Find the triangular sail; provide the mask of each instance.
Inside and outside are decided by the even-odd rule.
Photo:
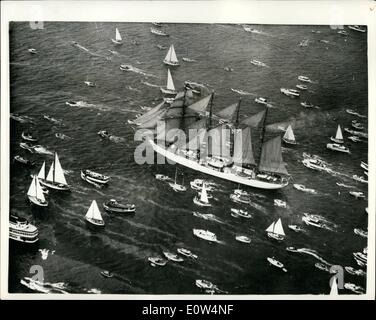
[[[256,114],[241,121],[241,123],[251,127],[258,127],[261,122],[263,119],[265,114],[265,110],[263,110]]]
[[[171,74],[170,69],[168,69],[167,78],[167,85],[166,87],[168,90],[175,91],[175,88]]]
[[[235,164],[239,165],[243,164],[248,165],[256,165],[253,152],[251,134],[251,130],[248,126],[244,129],[240,130],[236,130],[234,136],[234,149],[233,160]]]
[[[93,218],[93,213],[94,201],[96,200],[93,200],[85,216],[87,218]]]
[[[273,222],[266,230],[266,232],[274,232],[274,230],[275,222]]]
[[[268,141],[263,144],[262,149],[259,166],[259,170],[262,171],[267,172],[284,174],[288,175],[285,165],[282,158],[281,142],[281,138],[282,137],[278,136]]]
[[[40,201],[45,202],[45,199],[43,191],[41,185],[40,185],[38,177],[35,177],[36,191],[36,195],[37,199],[42,200]]]
[[[295,141],[295,138],[291,125],[289,125],[284,135],[284,138],[287,140]]]
[[[341,129],[340,125],[338,125],[337,131],[336,133],[336,137],[334,137],[338,140],[343,140],[342,130]]]
[[[40,179],[44,179],[46,178],[45,171],[45,162],[43,162],[42,166],[38,174],[38,178]]]
[[[279,218],[274,227],[274,231],[272,231],[276,234],[280,235],[285,236],[285,233],[283,228],[281,219]]]
[[[59,184],[67,185],[67,183],[65,177],[64,172],[61,166],[57,153],[55,153],[55,163],[54,161],[55,167],[55,171],[54,182],[61,183]]]
[[[33,178],[27,193],[28,196],[35,197],[37,195],[36,184],[36,178],[34,175]]]
[[[211,94],[206,97],[189,106],[188,105],[188,109],[192,110],[198,113],[205,113],[206,110],[212,97],[212,94]]]
[[[166,55],[165,60],[173,63],[178,63],[178,60],[176,55],[175,50],[173,45],[171,45]]]
[[[89,208],[86,214],[86,218],[89,218],[97,220],[103,220],[97,204],[96,200],[93,200],[90,207]]]
[[[224,119],[230,121],[232,120],[237,109],[238,105],[238,103],[235,103],[221,110],[217,113],[216,114],[219,118]]]
[[[148,121],[155,116],[156,113],[161,110],[161,109],[165,104],[164,100],[163,102],[159,104],[141,116],[136,119],[135,122],[138,124],[140,124],[144,122]]]
[[[49,170],[46,180],[52,182],[54,182],[54,162],[52,162],[52,163]]]
[[[122,41],[122,38],[118,29],[119,28],[116,28],[116,32],[115,39],[117,41]]]
[[[337,277],[334,277],[332,283],[330,292],[330,296],[338,296],[338,292]]]
[[[206,189],[205,184],[204,182],[203,182],[201,194],[200,201],[204,203],[209,203]]]

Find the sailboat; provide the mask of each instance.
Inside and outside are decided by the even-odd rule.
[[[282,139],[285,143],[294,145],[297,144],[295,138],[291,125],[289,125]]]
[[[163,61],[164,64],[172,66],[177,66],[179,65],[179,61],[178,60],[175,52],[174,45],[172,44],[169,49],[166,55],[164,60]]]
[[[207,193],[205,185],[205,183],[203,183],[202,188],[201,194],[199,199],[197,196],[193,199],[193,202],[197,205],[201,206],[205,206],[207,207],[212,205],[209,202]]]
[[[342,132],[340,125],[338,125],[338,126],[335,138],[333,137],[330,138],[330,140],[336,143],[342,143],[344,142]]]
[[[277,240],[280,241],[284,240],[285,236],[284,230],[282,224],[280,217],[277,221],[272,223],[266,230],[267,234],[269,237]]]
[[[39,180],[37,176],[33,176],[33,179],[28,190],[27,195],[30,202],[38,206],[44,207],[48,206],[48,203],[45,198],[44,195],[42,188],[39,182]]]
[[[103,220],[97,204],[96,201],[97,200],[93,200],[85,216],[86,221],[87,221],[93,225],[98,226],[104,226],[105,224]]]
[[[176,92],[175,88],[171,74],[170,69],[168,69],[167,76],[167,83],[166,88],[161,88],[161,92],[165,94],[168,94],[173,95],[177,93],[177,90]]]
[[[122,38],[118,29],[119,28],[116,28],[115,33],[115,39],[111,39],[113,43],[117,45],[121,45],[123,44],[122,39]]]
[[[169,185],[173,188],[174,191],[180,192],[178,191],[183,192],[187,190],[187,189],[182,183],[181,185],[177,183],[177,167],[175,173],[175,178],[174,183],[170,182],[169,181]]]
[[[70,188],[65,178],[64,172],[61,166],[57,153],[55,153],[54,161],[52,163],[49,171],[47,177],[45,175],[45,161],[43,164],[38,175],[38,178],[41,184],[47,187],[52,189],[65,191],[70,189]]]

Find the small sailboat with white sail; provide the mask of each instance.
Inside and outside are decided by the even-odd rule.
[[[182,184],[178,184],[177,181],[177,167],[175,173],[175,178],[174,182],[169,182],[169,184],[173,189],[174,191],[179,192],[183,192],[187,190],[187,188]]]
[[[49,171],[47,177],[45,175],[45,164],[44,162],[38,175],[38,176],[40,183],[45,186],[52,189],[64,191],[70,190],[70,188],[65,178],[64,171],[60,163],[57,153],[55,153],[54,161],[52,163]]]
[[[272,223],[266,230],[268,237],[275,239],[279,241],[285,240],[283,239],[286,237],[282,224],[280,217],[277,221]]]
[[[331,137],[330,140],[336,143],[342,143],[344,142],[342,132],[340,125],[338,125],[336,135],[335,137]]]
[[[33,179],[28,190],[27,195],[30,202],[38,206],[44,207],[48,207],[48,203],[46,200],[41,186],[39,182],[39,180],[37,176],[33,176]]]
[[[171,74],[170,69],[168,69],[167,76],[167,84],[165,88],[161,87],[161,92],[165,94],[173,95],[177,94],[177,90],[176,92],[174,84]]]
[[[172,66],[178,66],[179,64],[173,44],[172,43],[166,55],[164,60],[163,61],[164,64]]]
[[[201,194],[199,199],[197,196],[193,199],[193,201],[196,205],[208,207],[208,206],[212,206],[211,205],[209,202],[207,193],[205,185],[205,183],[203,183],[202,188]]]
[[[115,33],[115,39],[111,39],[114,44],[117,45],[122,45],[123,43],[123,41],[120,33],[118,29],[119,28],[116,28]]]
[[[297,144],[291,125],[289,125],[282,139],[286,144],[295,145]]]
[[[93,200],[85,216],[86,221],[95,226],[104,226],[105,224],[98,207],[96,200]]]

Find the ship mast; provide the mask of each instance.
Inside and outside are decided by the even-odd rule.
[[[237,109],[235,124],[235,128],[237,129],[239,124],[239,116],[240,110],[241,98],[239,98]]]
[[[268,107],[266,107],[266,108],[262,125],[262,130],[260,134],[260,145],[259,150],[258,159],[260,162],[262,150],[265,136],[266,126],[266,121],[268,109]]]
[[[214,89],[212,92],[211,100],[210,98],[209,115],[209,122],[207,126],[207,132],[209,132],[211,130],[212,126],[212,111],[214,96]],[[211,157],[212,155],[212,140],[210,136],[209,137],[207,143],[208,143],[207,148],[208,152],[208,156]]]

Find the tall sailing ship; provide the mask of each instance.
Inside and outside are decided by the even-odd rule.
[[[139,128],[153,130],[155,136],[146,138],[155,152],[176,163],[194,170],[239,184],[262,189],[279,189],[288,185],[289,176],[282,158],[281,143],[281,136],[279,135],[265,141],[266,123],[268,107],[252,116],[240,121],[239,117],[241,100],[237,103],[233,104],[214,114],[213,109],[214,92],[194,103],[192,92],[186,88],[184,92],[179,92],[171,103],[163,102],[133,121]],[[252,130],[261,134],[257,152],[254,152],[252,137]]]
[[[64,171],[60,163],[59,157],[58,156],[56,152],[54,156],[54,160],[52,163],[47,176],[45,174],[46,170],[45,169],[45,161],[43,164],[39,172],[38,177],[40,183],[46,187],[57,190],[66,191],[70,190],[70,188],[65,178]]]

